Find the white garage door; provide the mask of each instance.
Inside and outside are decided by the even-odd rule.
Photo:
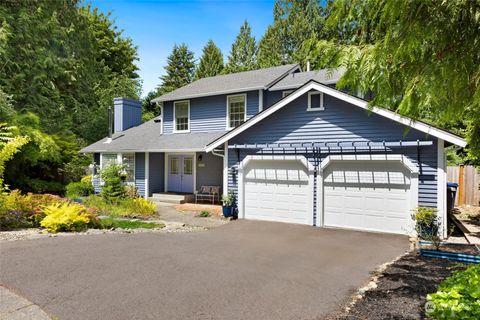
[[[310,216],[313,216],[311,200],[311,196],[312,190],[309,185],[309,181],[308,170],[300,160],[251,160],[244,170],[244,218],[251,219],[307,224],[311,221]]]
[[[409,233],[411,226],[411,210],[410,189],[411,179],[410,172],[404,165],[397,161],[333,161],[324,170],[324,225],[338,227],[403,234]]]

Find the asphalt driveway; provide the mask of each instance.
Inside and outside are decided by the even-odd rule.
[[[408,249],[408,237],[340,230],[335,230],[288,224],[247,221],[236,221],[209,231],[193,233],[163,234],[157,233],[92,235],[9,242],[0,242],[0,283],[29,299],[60,319],[275,319],[320,319],[350,299],[351,294],[368,279],[369,273],[380,264],[391,260]]]

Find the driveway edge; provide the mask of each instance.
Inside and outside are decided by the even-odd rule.
[[[24,319],[47,320],[53,319],[44,311],[37,305],[22,297],[16,294],[4,286],[0,285],[0,320],[4,320],[8,319],[11,320]]]

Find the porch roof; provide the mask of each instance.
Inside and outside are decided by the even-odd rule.
[[[226,133],[225,131],[211,132],[160,134],[160,124],[153,119],[139,126],[114,134],[111,139],[106,137],[80,150],[80,153],[115,152],[164,152],[187,151],[203,151],[206,145]]]

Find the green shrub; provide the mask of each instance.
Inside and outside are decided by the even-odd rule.
[[[110,202],[117,202],[120,198],[124,197],[125,191],[125,187],[123,183],[122,176],[122,166],[115,164],[111,164],[113,165],[109,165],[100,172],[101,179],[103,180],[104,184],[102,188],[101,194],[104,199]]]
[[[26,186],[24,191],[26,191],[38,194],[47,193],[51,193],[56,194],[63,195],[65,190],[64,185],[58,182],[54,181],[47,181],[39,179],[26,179],[25,182]]]
[[[61,231],[81,231],[86,229],[90,226],[98,225],[98,219],[96,215],[88,210],[85,206],[75,203],[61,203],[50,205],[44,208],[45,217],[40,223],[47,231],[55,233]]]
[[[210,212],[205,210],[201,211],[198,215],[198,217],[208,217],[210,216]]]
[[[458,319],[480,319],[480,264],[470,266],[465,270],[461,270],[454,271],[452,275],[441,283],[436,293],[427,295],[427,299],[431,305],[426,312],[428,316],[437,319],[449,319],[453,320]]]
[[[87,176],[83,176],[80,181],[80,182],[85,183],[93,184],[92,183],[92,175],[85,175]]]
[[[440,246],[441,239],[439,235],[440,225],[440,221],[437,216],[437,209],[433,208],[425,207],[419,207],[414,209],[412,218],[416,221],[415,230],[420,238],[429,241],[433,242],[436,247]]]
[[[66,196],[69,198],[75,198],[88,196],[94,193],[94,188],[91,182],[85,182],[82,181],[78,182],[73,182],[69,183],[66,187]]]
[[[136,198],[132,199],[128,198],[121,201],[121,206],[125,208],[125,212],[124,216],[150,216],[156,214],[156,205],[150,201],[144,198]]]

